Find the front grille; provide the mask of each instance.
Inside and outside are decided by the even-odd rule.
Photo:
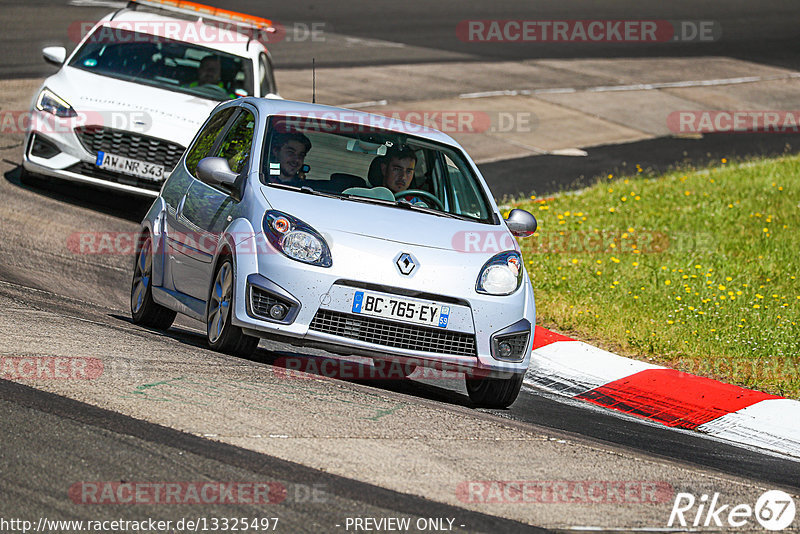
[[[183,153],[185,148],[178,144],[152,137],[121,130],[96,126],[81,126],[74,130],[83,147],[89,152],[94,155],[101,151],[151,163],[163,165],[166,172],[170,172],[175,166]]]
[[[446,331],[411,325],[404,325],[370,317],[355,316],[350,314],[320,309],[316,314],[309,328],[313,330],[338,336],[389,347],[434,353],[473,357],[477,355],[474,335]]]
[[[100,168],[93,164],[85,162],[81,162],[67,168],[65,170],[86,176],[97,178],[104,180],[123,184],[154,191],[160,191],[163,181],[156,182]]]
[[[251,309],[254,314],[266,318],[271,319],[269,311],[272,306],[276,304],[284,304],[288,309],[289,305],[273,297],[273,296],[257,287],[251,286],[250,290],[251,302]]]

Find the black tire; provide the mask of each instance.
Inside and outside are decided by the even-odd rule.
[[[176,312],[158,304],[152,299],[152,239],[148,234],[139,240],[131,285],[131,311],[133,323],[153,328],[165,330],[171,326],[176,317]]]
[[[502,409],[506,408],[512,404],[516,400],[522,385],[524,377],[524,373],[517,373],[508,378],[493,378],[489,377],[479,378],[466,378],[466,388],[472,402],[479,407]]]
[[[233,266],[231,258],[227,255],[217,266],[209,292],[206,310],[207,342],[210,348],[217,351],[240,356],[250,356],[258,346],[259,338],[245,334],[242,329],[232,324],[233,290],[235,284]]]

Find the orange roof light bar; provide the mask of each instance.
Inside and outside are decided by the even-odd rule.
[[[252,27],[270,32],[276,31],[271,20],[214,7],[198,3],[182,0],[130,0],[130,3],[145,6],[153,7],[195,16],[212,19],[219,21],[229,21],[238,24]]]

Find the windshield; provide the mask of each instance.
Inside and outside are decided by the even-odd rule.
[[[462,154],[454,148],[411,135],[368,126],[307,117],[292,117],[278,116],[270,118],[268,135],[263,148],[261,176],[266,185],[294,188],[309,188],[315,192],[421,211],[485,222],[493,222],[492,212],[482,187]]]
[[[104,26],[99,26],[89,37],[70,61],[70,66],[98,74],[186,93],[213,100],[220,101],[253,94],[252,69],[247,59],[196,45],[152,35],[116,28],[110,31]]]

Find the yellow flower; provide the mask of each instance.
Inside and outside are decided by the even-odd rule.
[[[665,283],[665,285],[670,285],[671,283],[671,281],[670,280],[666,280]]]
[[[611,257],[611,261],[615,263],[620,263],[621,259],[620,261],[619,259],[615,257]]]
[[[611,213],[614,213],[616,211],[614,207],[610,207],[609,209],[608,207],[608,211]]]
[[[634,262],[633,261],[632,266],[637,267],[638,267],[639,263],[638,262]],[[798,298],[800,298],[799,296]]]
[[[727,287],[721,284],[718,287],[718,288],[720,291],[724,291],[726,288]]]

